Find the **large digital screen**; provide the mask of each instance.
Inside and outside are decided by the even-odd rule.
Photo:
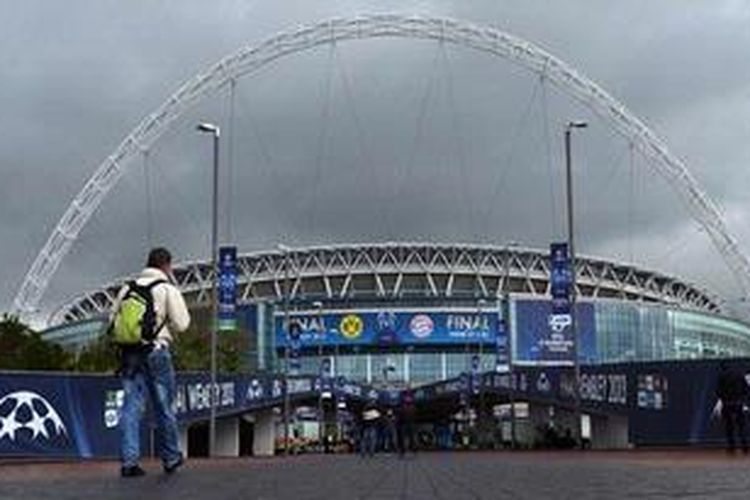
[[[513,317],[516,340],[516,361],[537,364],[572,364],[574,359],[575,346],[571,320],[561,321],[561,315],[554,314],[551,301],[540,300],[521,300],[514,302],[514,312]],[[576,328],[579,340],[579,359],[583,362],[595,362],[597,358],[594,307],[592,303],[576,303]]]

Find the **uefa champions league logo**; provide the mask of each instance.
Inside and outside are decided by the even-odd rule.
[[[397,329],[397,321],[396,314],[391,311],[380,311],[376,316],[378,338],[377,339],[379,344],[392,344],[398,342]]]
[[[36,393],[28,391],[17,391],[0,398],[0,440],[7,438],[12,441],[16,440],[18,432],[25,429],[31,433],[31,439],[34,440],[40,437],[48,440],[57,435],[67,436],[67,430],[59,414],[45,398]]]

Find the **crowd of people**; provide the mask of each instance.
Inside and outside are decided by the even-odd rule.
[[[397,406],[383,406],[375,399],[371,399],[366,402],[356,423],[355,431],[358,451],[361,457],[371,457],[378,451],[389,453],[397,453],[403,457],[407,451],[416,453],[418,447],[416,438],[414,397],[412,391],[404,391]]]

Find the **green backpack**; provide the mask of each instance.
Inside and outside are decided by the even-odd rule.
[[[163,280],[157,280],[147,285],[139,285],[134,281],[130,281],[127,285],[128,289],[123,298],[112,325],[112,340],[114,344],[121,346],[134,346],[150,342],[154,340],[164,324],[157,327],[157,321],[152,292],[153,287],[167,282]]]

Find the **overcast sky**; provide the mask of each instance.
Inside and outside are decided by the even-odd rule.
[[[233,97],[227,92],[207,99],[185,115],[152,148],[147,166],[140,159],[125,166],[127,172],[84,229],[43,297],[41,309],[46,314],[66,299],[139,269],[149,244],[168,244],[179,260],[205,259],[209,252],[210,208],[210,142],[193,131],[198,120],[212,120],[223,127],[222,239],[233,238],[243,251],[272,249],[279,243],[295,245],[370,241],[517,242],[539,248],[565,236],[561,126],[571,118],[589,119],[592,126],[574,137],[579,252],[676,274],[733,300],[739,291],[725,265],[668,185],[605,122],[536,75],[503,60],[462,48],[421,41],[376,39],[324,46],[284,58],[237,82]],[[0,1],[0,256],[0,311],[8,310],[25,273],[64,211],[96,168],[142,118],[166,100],[180,84],[241,47],[256,44],[280,31],[334,17],[387,12],[451,17],[493,26],[540,45],[604,87],[661,136],[718,205],[745,253],[750,247],[747,216],[750,200],[750,5],[743,1],[447,1],[91,1]]]

